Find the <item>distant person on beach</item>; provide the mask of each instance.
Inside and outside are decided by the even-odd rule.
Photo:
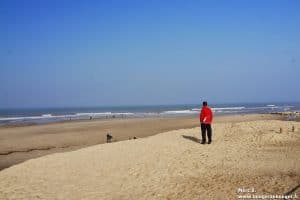
[[[210,144],[212,140],[212,130],[211,125],[213,118],[213,114],[211,109],[208,105],[206,101],[205,102],[204,100],[203,105],[200,115],[201,130],[202,134],[202,140],[201,144],[205,144],[206,142],[206,133],[207,131],[208,140],[208,144]]]

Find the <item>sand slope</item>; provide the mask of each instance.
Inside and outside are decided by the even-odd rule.
[[[268,121],[260,121],[233,123],[220,123],[213,125],[214,136],[212,145],[201,145],[197,143],[200,136],[199,128],[175,130],[146,138],[99,145],[71,152],[55,154],[27,161],[19,165],[11,167],[0,172],[0,199],[237,199],[236,189],[240,187],[254,187],[257,194],[282,194],[300,184],[300,122],[286,122],[274,120]],[[290,132],[293,125],[298,128],[297,132]],[[279,133],[279,127],[283,127],[284,133]]]
[[[135,137],[141,138],[177,129],[182,129],[191,128],[199,126],[199,120],[198,116],[187,116],[185,117],[142,118],[122,119],[112,119],[78,120],[46,124],[27,126],[12,126],[4,127],[0,126],[0,170],[25,161],[29,159],[35,158],[54,153],[71,151],[86,147],[106,143],[106,134],[111,133],[116,141],[120,141]],[[214,119],[215,122],[238,122],[255,120],[260,119],[279,119],[284,117],[279,115],[261,114],[251,114],[247,115],[234,115],[216,116]]]

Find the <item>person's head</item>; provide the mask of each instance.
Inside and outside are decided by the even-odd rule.
[[[207,104],[208,106],[207,101],[203,101],[203,106],[207,106]]]

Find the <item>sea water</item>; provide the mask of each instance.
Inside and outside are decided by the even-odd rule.
[[[133,106],[119,106],[79,107],[57,108],[31,108],[9,109],[0,109],[0,125],[21,124],[31,124],[48,123],[60,121],[74,120],[120,118],[131,118],[154,117],[184,116],[198,115],[201,109],[201,104],[186,104],[182,105],[155,105]],[[210,105],[215,115],[234,114],[242,114],[257,113],[257,114],[274,112],[295,111],[300,110],[300,103],[237,103],[233,104],[214,104]]]

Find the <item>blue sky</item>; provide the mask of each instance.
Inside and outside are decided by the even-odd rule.
[[[293,102],[300,101],[299,85],[300,65],[300,2],[296,0],[242,1],[109,1],[6,0],[0,0],[0,22],[1,26],[0,37],[0,108],[19,107],[93,106],[118,105],[169,104],[201,103],[204,99],[214,103],[243,102],[275,102],[286,101]]]

